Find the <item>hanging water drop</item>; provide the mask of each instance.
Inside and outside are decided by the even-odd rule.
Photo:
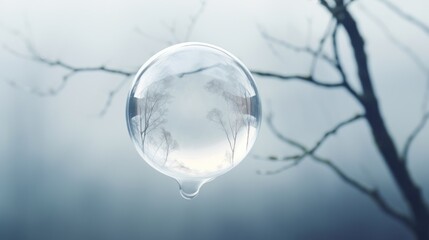
[[[249,71],[239,60],[224,50],[211,45],[200,43],[182,43],[167,48],[155,55],[143,65],[137,74],[129,93],[126,110],[127,123],[130,136],[141,157],[152,167],[168,176],[175,178],[179,182],[181,195],[187,199],[191,199],[197,195],[201,186],[205,183],[229,171],[244,159],[255,142],[259,130],[261,117],[260,101],[255,84]]]

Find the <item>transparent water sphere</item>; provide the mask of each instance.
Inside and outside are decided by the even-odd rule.
[[[197,195],[200,188],[203,184],[227,172],[239,164],[246,156],[255,142],[260,127],[261,113],[260,102],[256,86],[248,69],[234,56],[222,49],[211,45],[200,43],[182,43],[167,48],[158,53],[145,63],[137,74],[128,96],[126,115],[129,133],[141,157],[151,166],[160,172],[176,179],[180,186],[181,193],[184,198],[190,199]]]

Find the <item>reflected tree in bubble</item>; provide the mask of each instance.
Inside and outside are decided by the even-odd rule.
[[[139,130],[139,134],[141,142],[141,148],[144,153],[145,147],[145,143],[147,139],[149,134],[158,128],[166,122],[165,115],[168,110],[166,106],[171,97],[171,95],[162,88],[167,86],[168,82],[164,81],[161,85],[157,84],[153,86],[149,87],[144,97],[137,102],[137,114],[135,123],[137,126],[135,127]]]
[[[228,106],[226,113],[217,108],[212,109],[207,115],[208,119],[218,125],[218,126],[224,133],[229,145],[230,151],[226,156],[232,165],[234,162],[234,158],[237,145],[237,136],[244,127],[246,131],[245,135],[246,141],[245,147],[247,151],[249,143],[250,132],[252,124],[255,126],[256,122],[255,116],[251,115],[252,98],[250,96],[250,92],[239,83],[234,81],[226,83],[219,79],[213,79],[206,84],[205,88],[211,93],[219,95]]]
[[[161,130],[160,138],[161,142],[160,146],[163,150],[165,156],[163,165],[165,166],[167,163],[170,152],[178,148],[179,146],[177,141],[173,139],[171,133],[163,128]]]

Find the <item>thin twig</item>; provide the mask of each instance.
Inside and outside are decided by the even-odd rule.
[[[295,45],[289,42],[274,37],[268,34],[265,30],[260,27],[260,31],[261,35],[268,43],[272,43],[295,52],[298,53],[305,53],[315,57],[318,55],[317,51],[308,46],[303,47]],[[321,52],[323,53],[320,53],[320,58],[330,64],[330,65],[335,66],[335,60],[330,57],[325,53]]]
[[[187,29],[184,39],[184,41],[189,41],[189,39],[194,30],[196,24],[203,13],[205,9],[206,5],[206,0],[200,0],[200,5],[197,11],[194,15],[190,16],[190,22]]]
[[[385,23],[368,9],[360,4],[360,8],[363,13],[367,15],[368,18],[374,22],[391,42],[407,56],[414,62],[418,69],[422,71],[425,76],[426,80],[426,85],[423,98],[422,105],[422,109],[423,113],[427,111],[427,106],[429,98],[429,68],[423,59],[411,48],[407,45],[399,40],[393,33]]]
[[[331,18],[328,24],[324,33],[319,42],[319,44],[310,66],[310,75],[313,77],[316,71],[317,65],[319,59],[322,54],[325,44],[327,40],[331,34],[335,27],[335,22],[334,18]]]
[[[402,213],[390,206],[377,189],[373,189],[366,186],[354,179],[349,176],[331,161],[327,159],[314,155],[311,155],[312,159],[319,163],[323,164],[332,170],[339,178],[352,187],[365,195],[375,202],[386,214],[401,222],[411,229],[414,227],[413,223],[411,219],[406,215]]]
[[[329,88],[335,88],[342,87],[344,86],[342,82],[338,83],[329,83],[317,80],[313,77],[312,76],[298,75],[284,75],[276,73],[270,72],[266,72],[262,71],[252,70],[251,73],[262,77],[268,77],[286,81],[291,80],[299,80],[319,86]]]
[[[281,161],[292,161],[299,162],[308,155],[314,154],[322,145],[328,138],[334,135],[341,129],[357,121],[365,118],[365,114],[357,114],[354,116],[345,120],[339,122],[335,126],[324,133],[320,139],[316,141],[315,145],[310,148],[305,147],[304,145],[297,142],[281,134],[274,126],[272,120],[272,115],[270,114],[267,118],[267,123],[269,127],[276,136],[276,137],[285,142],[301,150],[303,153],[299,155],[288,156],[281,158]],[[279,160],[273,158],[270,160]]]
[[[302,152],[301,156],[308,156],[315,161],[322,164],[326,166],[334,172],[341,180],[355,189],[368,197],[374,202],[387,214],[397,220],[403,223],[410,228],[414,227],[413,226],[412,221],[404,214],[399,212],[389,205],[386,201],[381,195],[377,189],[370,188],[357,180],[347,175],[342,169],[337,166],[331,161],[325,158],[323,158],[308,150],[309,149],[302,144],[285,136],[276,129],[272,122],[272,118],[270,115],[267,121],[270,129],[279,139],[287,144],[297,148],[301,150]],[[277,170],[269,172],[269,174],[276,174],[295,166],[303,159],[303,157],[298,161],[296,161]],[[337,124],[343,126],[348,124]],[[356,120],[349,122],[350,123],[356,121]],[[330,134],[324,134],[328,136]],[[321,139],[327,139],[322,137]]]
[[[419,123],[409,136],[406,141],[404,147],[402,154],[402,158],[404,162],[407,162],[408,156],[409,151],[411,146],[413,142],[419,134],[424,128],[426,124],[429,119],[429,112],[427,112],[427,113],[423,115]]]
[[[399,16],[413,25],[417,27],[423,31],[427,34],[429,34],[429,27],[427,24],[408,13],[404,11],[389,1],[385,0],[377,0],[380,2],[386,6],[386,7]]]
[[[100,117],[102,117],[106,114],[112,103],[114,98],[121,89],[125,86],[126,86],[126,82],[127,84],[129,80],[129,77],[125,77],[115,88],[110,91],[106,100],[104,106],[101,110],[98,115]]]
[[[334,30],[332,34],[332,40],[333,50],[335,58],[335,67],[341,76],[342,82],[345,88],[357,101],[361,102],[362,98],[359,93],[358,93],[353,89],[349,83],[348,78],[343,67],[340,57],[337,40],[338,34],[338,30],[340,26],[338,22],[337,21]]]

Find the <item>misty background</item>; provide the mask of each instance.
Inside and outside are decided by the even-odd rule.
[[[261,170],[274,170],[284,165],[265,160],[269,156],[293,155],[296,150],[279,141],[263,122],[259,137],[247,159],[231,171],[203,187],[198,197],[191,201],[182,199],[175,181],[153,169],[139,157],[128,135],[125,120],[125,103],[132,77],[118,91],[104,115],[99,117],[111,91],[124,81],[124,77],[101,73],[83,73],[73,76],[63,90],[53,96],[40,97],[28,91],[35,88],[46,92],[60,84],[65,71],[20,58],[10,52],[9,48],[25,54],[27,50],[21,36],[31,41],[40,55],[50,59],[60,59],[74,66],[97,66],[101,64],[129,71],[137,70],[150,56],[169,45],[169,41],[179,42],[185,40],[205,42],[222,47],[242,60],[250,69],[267,70],[283,73],[306,73],[311,63],[311,57],[279,47],[272,48],[262,36],[261,29],[278,38],[300,45],[310,44],[316,46],[331,17],[316,1],[271,0],[233,1],[208,1],[190,36],[185,39],[190,19],[200,8],[200,1],[117,1],[58,1],[0,0],[0,39],[3,47],[0,54],[0,239],[291,239],[412,239],[412,234],[398,222],[384,214],[372,201],[343,182],[327,168],[308,160],[282,173],[268,176],[256,173]],[[371,72],[384,117],[396,143],[401,147],[420,119],[425,92],[428,86],[427,77],[410,59],[393,44],[362,10],[362,6],[382,19],[395,36],[416,52],[425,62],[429,62],[429,37],[391,12],[377,1],[362,0],[353,4],[351,9],[366,40]],[[362,110],[343,90],[322,89],[297,81],[284,82],[255,76],[261,97],[263,114],[274,113],[273,122],[282,133],[311,145],[338,122]],[[377,186],[392,205],[405,212],[406,207],[374,145],[366,121],[361,121],[341,131],[321,148],[319,153],[332,159],[348,173],[371,186]],[[409,166],[416,182],[423,188],[425,197],[429,199],[428,151],[429,127],[420,133],[411,149]],[[423,0],[391,1],[428,24],[429,3]],[[341,32],[339,45],[347,73],[356,71],[347,37]],[[316,74],[322,78],[334,82],[338,76],[321,63]],[[357,79],[351,79],[352,85],[357,85]]]

